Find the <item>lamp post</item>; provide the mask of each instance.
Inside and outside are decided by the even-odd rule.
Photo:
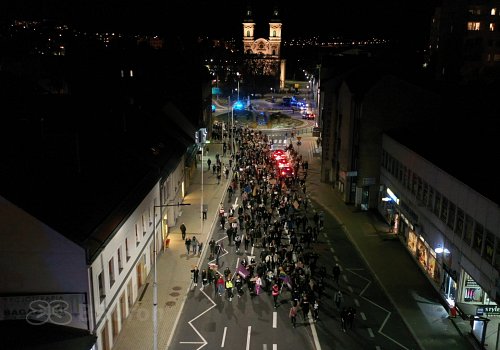
[[[154,238],[153,241],[154,246],[153,253],[154,257],[153,272],[153,279],[154,277],[153,286],[153,342],[154,350],[158,350],[158,298],[157,287],[158,283],[157,278],[157,270],[156,266],[157,262],[157,244],[156,235],[157,237],[156,228],[156,217],[155,212],[158,207],[161,215],[161,208],[165,207],[176,206],[183,206],[192,205],[189,203],[178,203],[176,204],[154,205],[153,222],[153,234]]]

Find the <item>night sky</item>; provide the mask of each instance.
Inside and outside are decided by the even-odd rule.
[[[0,18],[5,19],[16,17],[37,18],[41,17],[66,20],[83,28],[112,31],[178,31],[182,33],[201,33],[211,37],[240,37],[242,29],[242,21],[246,8],[250,3],[258,26],[263,21],[264,30],[267,30],[267,21],[272,13],[274,5],[278,5],[283,23],[283,39],[301,36],[306,37],[313,35],[342,35],[354,37],[380,37],[393,38],[419,42],[427,37],[431,18],[437,0],[383,0],[379,1],[355,0],[304,2],[296,3],[280,0],[188,0],[177,1],[167,0],[75,0],[2,0],[0,4]],[[190,24],[190,28],[177,26],[179,23]]]

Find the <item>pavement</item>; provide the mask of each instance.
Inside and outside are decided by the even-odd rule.
[[[299,150],[309,162],[309,171],[307,181],[312,203],[320,206],[344,226],[345,231],[400,314],[422,350],[451,349],[449,350],[481,349],[471,334],[469,323],[460,317],[450,318],[441,298],[420,269],[397,236],[389,238],[387,224],[373,211],[360,211],[344,203],[330,185],[320,181],[320,158],[313,156],[316,138],[309,133],[303,133],[303,146]],[[208,219],[202,221],[200,211],[202,191],[202,174],[199,162],[193,174],[193,179],[188,189],[184,202],[192,205],[183,207],[182,214],[178,219],[175,227],[171,227],[169,234],[170,246],[160,253],[157,260],[158,300],[158,349],[175,349],[174,345],[170,344],[191,285],[191,270],[194,265],[201,266],[201,260],[205,255],[187,255],[185,246],[181,236],[179,227],[181,223],[185,223],[188,237],[194,236],[203,243],[205,251],[214,226],[217,222],[218,207],[224,196],[228,182],[223,180],[218,186],[215,175],[207,171],[206,160],[203,166],[203,203],[208,204]],[[153,298],[153,273],[147,277],[145,288],[139,291],[139,299],[132,308],[130,316],[126,319],[113,347],[113,350],[122,350],[153,349],[153,320],[152,316]],[[222,154],[222,145],[218,143],[211,143],[209,156],[213,161],[215,153]],[[487,339],[488,349],[495,349],[496,333]],[[498,320],[487,325],[490,331],[498,329]],[[228,157],[223,157],[222,161],[227,162]],[[366,239],[367,235],[376,239]]]

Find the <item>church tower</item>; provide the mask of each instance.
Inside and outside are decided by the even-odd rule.
[[[252,18],[252,12],[250,8],[251,7],[247,7],[246,15],[243,22],[243,52],[246,53],[252,53],[254,42],[254,35],[255,23],[253,19]]]
[[[279,58],[280,57],[281,37],[281,32],[282,24],[279,18],[279,12],[276,7],[273,12],[273,15],[270,21],[269,26],[269,37],[270,55],[275,56]]]

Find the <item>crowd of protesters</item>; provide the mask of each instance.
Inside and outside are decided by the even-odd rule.
[[[324,295],[327,278],[336,283],[336,289],[340,291],[339,281],[340,269],[337,264],[330,275],[325,266],[319,265],[319,255],[315,252],[313,243],[317,241],[319,233],[323,228],[323,213],[308,207],[308,199],[305,194],[308,165],[289,143],[284,153],[294,172],[282,174],[274,156],[273,146],[266,134],[247,128],[237,128],[235,132],[236,152],[231,154],[230,167],[232,171],[228,191],[228,205],[220,204],[219,213],[219,230],[224,230],[227,235],[228,249],[234,248],[235,253],[243,256],[234,273],[227,267],[223,273],[218,270],[220,254],[224,249],[222,242],[217,243],[212,239],[209,243],[211,263],[201,272],[202,280],[201,289],[213,283],[215,294],[221,296],[226,295],[228,301],[247,293],[254,297],[264,294],[271,295],[275,309],[287,303],[292,326],[296,327],[298,315],[304,322],[319,320],[321,299]],[[355,311],[353,307],[341,309],[341,301],[337,304],[343,330],[352,327]],[[241,205],[234,209],[231,199],[234,194],[241,198]],[[250,247],[258,248],[259,253],[254,256],[248,255]],[[332,289],[331,298],[336,295]]]

